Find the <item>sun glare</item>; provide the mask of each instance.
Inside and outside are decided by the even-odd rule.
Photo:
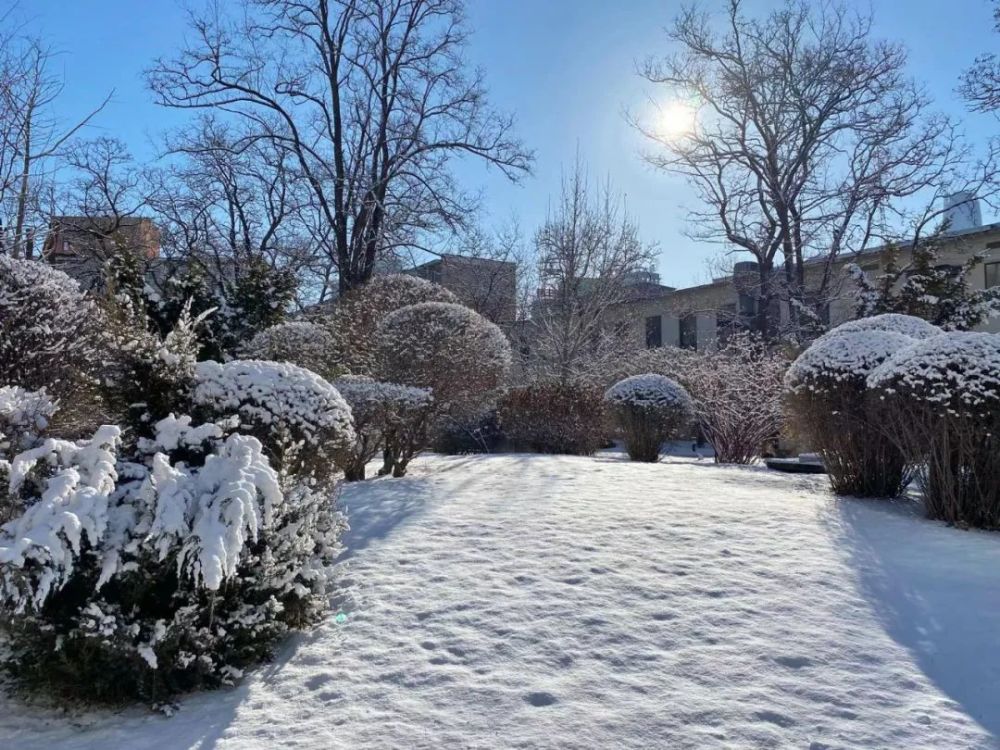
[[[697,109],[689,103],[681,100],[673,100],[660,106],[658,114],[658,133],[662,138],[673,139],[679,138],[693,133],[696,127]]]

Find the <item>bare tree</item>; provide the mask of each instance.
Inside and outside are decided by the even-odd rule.
[[[797,336],[843,282],[837,260],[899,235],[902,226],[915,225],[915,235],[940,212],[934,206],[944,193],[967,191],[970,200],[992,181],[995,171],[993,156],[973,169],[971,153],[961,142],[953,122],[931,112],[927,95],[905,75],[906,53],[900,45],[872,39],[871,18],[825,0],[813,4],[791,0],[761,20],[746,17],[742,0],[727,0],[724,30],[717,34],[711,17],[694,6],[680,13],[668,33],[678,52],[663,59],[646,61],[640,73],[698,110],[696,125],[685,132],[664,135],[656,126],[632,120],[662,148],[647,156],[653,165],[688,178],[705,208],[693,211],[693,235],[724,243],[732,252],[749,254],[757,264],[756,303],[752,326],[767,337],[787,332]],[[774,309],[783,302],[789,307],[789,331],[778,331]],[[923,201],[926,208],[913,212],[912,206]]]
[[[48,70],[53,54],[40,40],[7,40],[3,53],[0,92],[0,209],[3,213],[4,225],[9,229],[10,241],[2,250],[16,256],[33,254],[32,209],[39,213],[39,198],[46,193],[46,181],[52,176],[48,169],[54,159],[60,157],[70,140],[101,111],[110,99],[111,94],[97,107],[85,116],[70,123],[61,122],[52,114],[51,107],[62,92],[64,82]]]
[[[148,81],[160,104],[171,107],[221,110],[255,124],[254,130],[291,154],[302,179],[309,185],[316,208],[329,228],[327,251],[335,261],[342,293],[370,278],[380,252],[419,243],[422,234],[460,223],[471,207],[471,199],[459,190],[447,166],[455,155],[480,159],[514,180],[529,169],[531,156],[511,134],[512,120],[488,107],[481,73],[467,73],[463,55],[466,37],[461,0],[244,0],[242,13],[226,17],[217,5],[191,22],[195,43],[173,60],[158,60]]]
[[[967,101],[973,111],[996,113],[1000,106],[1000,60],[995,53],[985,53],[977,57],[973,65],[962,75],[959,88],[959,92]],[[991,0],[994,7],[993,12],[995,30],[1000,32],[1000,0]]]
[[[309,192],[289,167],[289,154],[265,138],[254,138],[243,128],[207,115],[167,138],[165,152],[167,167],[147,170],[144,182],[148,184],[148,208],[160,231],[162,242],[162,257],[148,281],[162,291],[194,272],[219,294],[224,294],[227,287],[263,267],[273,269],[293,269],[305,296],[312,299],[323,282],[311,244],[310,230],[303,212],[310,210]]]
[[[614,307],[628,300],[631,280],[634,274],[649,267],[655,258],[655,247],[641,241],[637,225],[627,211],[623,200],[608,184],[593,190],[579,159],[572,174],[564,178],[560,197],[546,222],[536,233],[535,242],[539,268],[539,286],[525,344],[529,347],[530,369],[540,376],[567,382],[594,374],[618,354],[635,346],[630,336],[610,323],[609,314]]]

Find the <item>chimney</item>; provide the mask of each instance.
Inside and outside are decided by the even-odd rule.
[[[958,192],[944,197],[944,218],[948,223],[946,233],[954,233],[972,229],[982,225],[982,218],[980,204],[975,194],[968,192]]]

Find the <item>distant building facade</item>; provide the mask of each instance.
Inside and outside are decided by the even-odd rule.
[[[443,286],[457,296],[461,302],[495,323],[504,324],[514,322],[517,317],[517,264],[513,262],[457,255],[445,254],[436,259],[403,272]]]
[[[664,287],[616,306],[607,316],[611,326],[628,321],[631,325],[621,325],[620,330],[633,337],[635,346],[672,346],[701,350],[711,349],[733,331],[748,329],[757,312],[758,297],[754,292],[759,280],[757,265],[751,262],[737,262],[730,274],[703,285],[674,289]],[[958,269],[976,254],[984,254],[988,257],[968,278],[969,287],[975,290],[1000,286],[1000,224],[961,227],[943,235],[936,249],[939,267]],[[832,264],[832,277],[820,312],[821,322],[828,326],[835,326],[855,317],[857,287],[846,270],[850,264],[857,264],[871,279],[886,271],[894,248],[878,247],[859,254],[846,254]],[[826,264],[820,259],[806,262],[805,271],[806,292],[819,286]],[[775,301],[767,313],[776,330],[780,330],[790,322],[790,309],[787,303]],[[897,267],[904,266],[912,260],[912,249],[898,246],[895,250]],[[1000,321],[993,319],[978,329],[1000,334]]]
[[[60,216],[52,219],[42,250],[42,259],[65,272],[80,283],[84,289],[96,289],[102,287],[104,263],[116,252],[126,251],[135,253],[145,261],[153,261],[160,255],[161,232],[152,219],[145,217],[88,217]]]

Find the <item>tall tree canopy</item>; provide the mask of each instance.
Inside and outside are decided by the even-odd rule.
[[[447,166],[456,155],[480,159],[515,180],[530,168],[531,156],[512,133],[513,119],[489,107],[482,73],[469,70],[463,55],[467,36],[461,0],[243,0],[239,11],[226,15],[217,7],[192,19],[192,44],[173,59],[160,59],[147,77],[159,103],[171,107],[221,110],[253,124],[248,139],[264,139],[289,153],[329,231],[320,235],[321,248],[338,273],[341,292],[363,283],[372,275],[379,254],[403,246],[419,246],[427,233],[462,223],[475,200],[460,189]]]

